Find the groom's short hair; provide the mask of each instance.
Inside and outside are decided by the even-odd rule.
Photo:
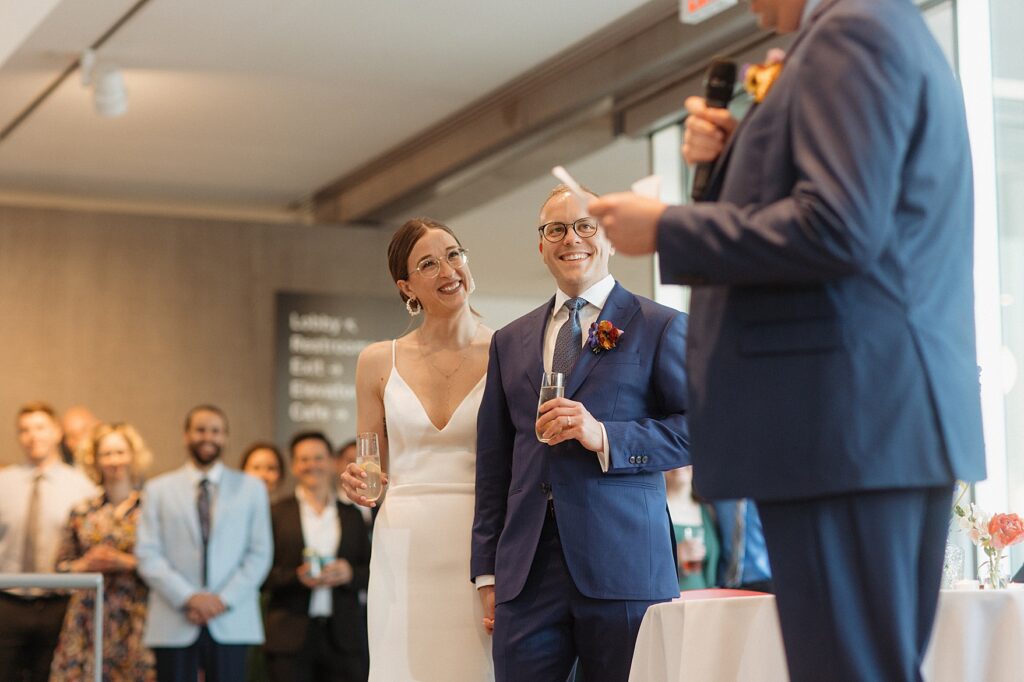
[[[557,184],[549,193],[543,202],[540,208],[542,212],[548,202],[557,195],[567,192],[573,192],[566,184]],[[580,185],[580,189],[598,199],[598,194],[584,185]]]

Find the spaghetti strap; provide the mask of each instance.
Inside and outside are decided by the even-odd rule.
[[[394,370],[396,366],[396,347],[397,339],[392,339],[392,369]]]

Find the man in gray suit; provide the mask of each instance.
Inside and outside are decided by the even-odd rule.
[[[684,152],[690,161],[715,163],[702,203],[669,207],[628,194],[607,195],[589,206],[621,254],[659,253],[663,281],[693,285],[687,360],[695,483],[706,497],[756,499],[763,520],[791,680],[920,680],[920,665],[934,618],[954,479],[979,480],[985,472],[973,316],[972,174],[962,96],[952,71],[912,0],[752,0],[763,27],[798,32],[774,84],[734,131],[700,102],[691,103]]]
[[[204,670],[206,682],[244,680],[247,647],[264,642],[258,590],[268,573],[273,555],[268,499],[265,486],[256,479],[225,467],[220,460],[227,434],[227,420],[222,410],[209,404],[193,408],[186,417],[184,438],[190,457],[183,467],[153,479],[146,485],[136,547],[139,572],[150,588],[144,643],[155,651],[159,682],[195,682],[199,670]]]

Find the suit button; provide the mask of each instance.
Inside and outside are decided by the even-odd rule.
[[[647,463],[649,459],[649,457],[645,455],[642,458],[642,463]]]
[[[636,463],[636,459],[635,456],[631,456],[633,455],[629,456],[628,461],[630,464],[634,464]]]
[[[541,491],[546,495],[551,493],[551,485],[548,483],[541,483],[540,486]]]

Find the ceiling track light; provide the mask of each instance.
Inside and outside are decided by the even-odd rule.
[[[79,60],[82,87],[91,87],[93,91],[93,102],[95,110],[99,115],[110,118],[118,117],[126,113],[128,105],[126,90],[122,71],[116,65],[99,60],[94,50],[86,49]]]

